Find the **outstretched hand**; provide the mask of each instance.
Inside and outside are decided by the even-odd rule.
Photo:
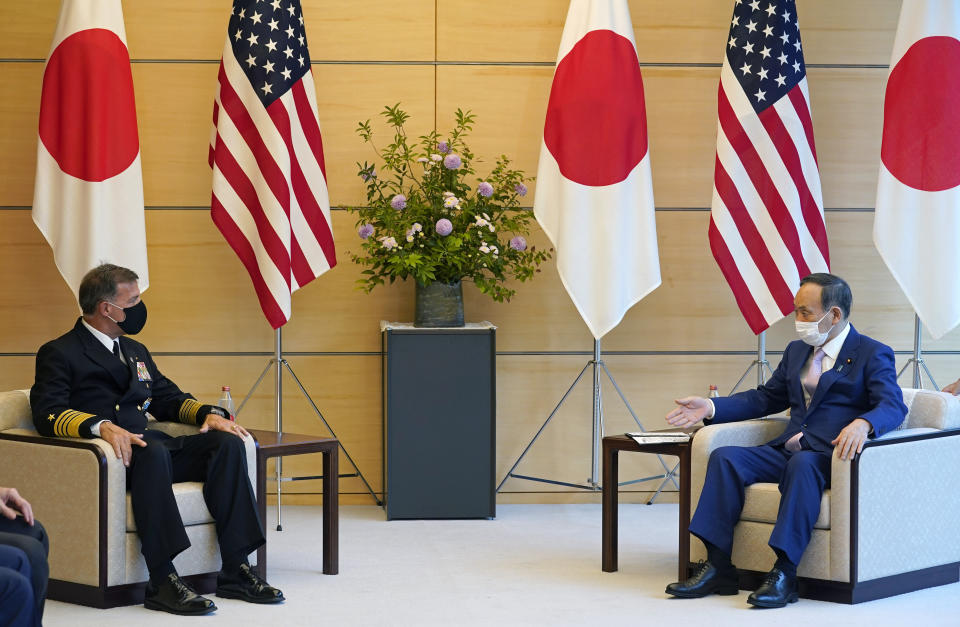
[[[707,399],[700,397],[685,397],[674,401],[678,406],[666,415],[666,421],[671,425],[683,428],[691,427],[702,420],[707,417],[710,411],[710,403]]]
[[[954,395],[960,395],[960,378],[952,383],[942,388],[941,391],[950,393]]]

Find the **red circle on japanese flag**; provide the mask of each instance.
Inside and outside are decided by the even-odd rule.
[[[545,144],[557,162],[561,173],[570,180],[587,186],[605,186],[623,181],[647,153],[648,142],[642,78],[635,49],[630,40],[609,30],[595,30],[586,34],[558,64],[549,98],[544,131]]]
[[[45,147],[64,172],[78,178],[93,182],[105,180],[126,170],[135,159],[139,151],[133,84],[128,51],[121,39],[112,31],[104,29],[89,29],[77,32],[64,39],[51,54],[44,73],[39,124],[39,136]]]
[[[884,108],[884,123],[881,156],[883,163],[893,176],[906,185],[924,191],[941,191],[960,185],[960,41],[952,37],[935,36],[921,39],[914,43],[897,63],[889,75]]]

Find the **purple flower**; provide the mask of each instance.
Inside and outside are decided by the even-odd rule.
[[[484,181],[478,185],[478,192],[481,196],[486,197],[492,196],[494,189],[492,185],[488,182]]]
[[[451,170],[455,170],[461,167],[462,163],[460,156],[454,153],[451,153],[446,155],[443,160],[443,163],[446,168]]]
[[[377,174],[375,168],[370,168],[369,170],[361,172],[360,175],[363,181],[367,182],[377,177]]]
[[[397,210],[403,210],[406,206],[406,197],[401,194],[397,194],[391,199],[390,203],[391,207]]]
[[[436,224],[436,231],[439,235],[444,236],[448,236],[452,232],[453,228],[451,221],[445,218],[439,219]]]
[[[527,243],[524,237],[518,235],[512,238],[509,244],[512,249],[523,252],[527,247]]]
[[[514,188],[515,192],[521,197],[526,195],[528,190],[526,185],[521,182],[516,184]]]
[[[358,235],[363,239],[368,239],[372,235],[374,231],[374,227],[370,224],[363,224],[358,230]]]
[[[450,150],[448,142],[444,141],[440,141],[437,145],[437,149],[439,153],[443,154],[447,154]]]

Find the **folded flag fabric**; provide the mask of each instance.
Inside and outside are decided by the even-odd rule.
[[[137,271],[141,292],[149,287],[140,151],[133,85],[120,0],[64,0],[44,71],[39,119],[37,162],[32,218],[51,246],[58,269],[75,295],[85,272],[105,261]]]

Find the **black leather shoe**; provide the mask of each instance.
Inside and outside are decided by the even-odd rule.
[[[213,602],[197,594],[175,573],[170,573],[163,582],[158,585],[148,582],[146,587],[144,605],[147,609],[163,611],[179,615],[204,615],[216,611],[217,607]]]
[[[666,588],[666,593],[682,598],[701,598],[711,594],[728,595],[736,595],[739,591],[739,580],[735,569],[720,570],[708,561],[700,561],[692,577],[682,582],[671,583]]]
[[[775,567],[766,576],[759,588],[748,597],[748,603],[761,608],[776,608],[783,607],[798,600],[798,587],[796,577],[791,577]]]
[[[218,575],[216,595],[223,598],[240,599],[252,603],[267,604],[278,603],[285,600],[282,592],[278,589],[271,586],[246,564],[242,564],[238,572],[229,576],[222,572]]]

